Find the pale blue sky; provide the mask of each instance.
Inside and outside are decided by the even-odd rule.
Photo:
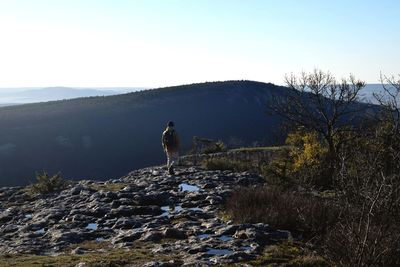
[[[137,0],[0,0],[0,87],[41,86],[73,86],[77,87],[138,86],[154,87],[216,80],[247,79],[283,84],[284,75],[293,72],[310,71],[315,67],[327,70],[339,77],[352,73],[369,83],[378,83],[379,73],[390,74],[400,74],[400,1],[322,0],[263,0]]]

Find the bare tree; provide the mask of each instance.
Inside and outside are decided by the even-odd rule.
[[[337,224],[330,230],[325,241],[327,252],[340,264],[352,266],[400,266],[400,230],[399,226],[400,216],[400,133],[399,129],[400,79],[396,80],[394,76],[389,77],[381,75],[383,90],[373,95],[379,104],[375,114],[378,120],[365,129],[347,146],[343,147],[339,153],[339,162],[336,174],[336,189],[341,193],[341,201],[342,213]]]
[[[393,76],[386,76],[381,74],[382,91],[374,93],[373,95],[380,105],[380,111],[377,117],[379,126],[376,130],[375,134],[382,140],[381,145],[381,152],[384,156],[385,160],[382,164],[385,166],[384,171],[385,174],[389,174],[399,172],[400,170],[394,162],[400,161],[400,73],[397,77]]]
[[[335,159],[343,138],[337,138],[343,131],[349,131],[355,123],[358,117],[359,113],[365,106],[359,103],[359,93],[365,85],[364,81],[356,80],[352,74],[347,79],[343,78],[339,83],[329,72],[326,72],[316,69],[310,73],[301,73],[300,77],[293,74],[285,77],[285,81],[288,87],[292,89],[285,97],[275,95],[267,105],[272,114],[281,116],[294,127],[302,126],[308,130],[317,132],[326,142],[328,149],[328,155]]]
[[[375,98],[383,109],[384,113],[383,119],[388,120],[392,123],[394,133],[398,133],[400,129],[400,73],[397,78],[394,76],[386,76],[381,74],[380,78],[383,90],[381,92],[377,92],[373,93],[374,98]]]

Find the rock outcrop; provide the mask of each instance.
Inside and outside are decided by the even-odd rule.
[[[235,224],[222,218],[220,207],[238,184],[244,183],[253,186],[263,186],[263,181],[259,176],[249,173],[235,173],[227,171],[206,171],[197,167],[179,168],[176,176],[168,176],[162,167],[154,167],[134,171],[122,178],[105,182],[83,181],[73,184],[61,192],[46,196],[32,196],[20,187],[0,188],[0,254],[15,253],[50,255],[62,254],[73,244],[79,244],[85,241],[108,242],[112,248],[129,248],[135,242],[154,242],[152,250],[154,254],[179,254],[183,265],[198,264],[206,265],[232,263],[255,258],[259,254],[259,249],[273,239],[280,238],[290,238],[290,233],[275,230],[264,224]],[[67,253],[80,254],[89,252],[78,247]],[[148,266],[159,266],[156,261]]]

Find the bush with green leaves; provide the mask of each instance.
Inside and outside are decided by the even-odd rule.
[[[271,161],[267,163],[261,164],[259,170],[259,174],[265,179],[268,184],[277,186],[281,186],[286,188],[294,186],[294,181],[292,176],[290,175],[293,162],[289,154],[289,149],[287,148],[279,150]]]
[[[63,190],[66,186],[66,181],[62,178],[61,173],[53,174],[55,175],[50,175],[45,171],[41,172],[43,173],[37,173],[36,175],[37,183],[32,185],[32,191],[35,193],[43,194],[47,194]]]
[[[317,133],[313,131],[307,131],[303,128],[301,128],[288,134],[288,136],[285,142],[286,146],[285,149],[278,151],[272,161],[261,167],[260,171],[262,176],[265,177],[268,183],[288,187],[295,185],[300,185],[304,187],[328,187],[332,185],[327,182],[331,179],[325,179],[324,171],[329,164],[326,156],[328,151],[323,141],[319,138]]]

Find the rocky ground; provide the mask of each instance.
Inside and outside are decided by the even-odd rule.
[[[206,171],[197,167],[179,168],[176,176],[168,176],[161,166],[134,171],[119,179],[105,182],[82,181],[69,185],[68,188],[58,193],[46,196],[34,196],[24,188],[0,188],[0,254],[12,254],[16,253],[46,255],[83,254],[94,252],[80,245],[87,241],[108,245],[101,246],[101,250],[129,249],[141,244],[149,244],[150,255],[147,266],[231,264],[251,260],[258,256],[262,247],[277,239],[290,239],[290,232],[275,230],[264,224],[236,224],[224,218],[220,208],[224,201],[237,186],[263,186],[263,179],[251,173],[234,173],[227,171]],[[173,255],[166,265],[157,261],[161,255]]]

